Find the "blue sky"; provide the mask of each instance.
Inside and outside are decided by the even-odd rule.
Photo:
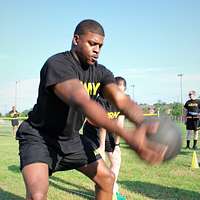
[[[91,18],[100,22],[104,27],[106,34],[105,42],[101,54],[99,61],[112,71],[116,75],[124,76],[127,80],[128,84],[127,93],[134,97],[138,103],[147,103],[152,104],[160,100],[166,102],[180,101],[180,78],[176,75],[183,72],[183,102],[187,99],[188,90],[195,89],[200,96],[200,11],[200,1],[196,0],[162,0],[126,0],[122,1],[116,0],[106,0],[96,1],[86,0],[68,1],[64,0],[56,1],[37,1],[14,0],[12,1],[1,1],[0,14],[0,86],[0,112],[5,114],[15,102],[15,91],[17,91],[17,96],[16,100],[19,111],[27,108],[31,108],[36,101],[40,69],[47,58],[52,55],[69,49],[74,29],[78,22],[87,18]],[[135,85],[134,90],[132,86]]]

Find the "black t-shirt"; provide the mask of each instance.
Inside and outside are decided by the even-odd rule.
[[[100,96],[98,96],[96,100],[107,112],[107,114],[108,118],[113,119],[117,119],[120,114],[121,116],[121,112],[112,104],[106,99]],[[98,140],[99,143],[99,127],[97,127],[93,125],[88,122],[87,122],[83,125],[88,127],[85,128],[84,136],[85,135],[93,140],[93,141]],[[89,130],[88,132],[86,131]]]
[[[60,140],[69,138],[76,137],[84,121],[85,117],[84,113],[76,108],[76,106],[68,105],[66,104],[55,95],[51,88],[51,86],[64,81],[72,79],[77,79],[81,81],[91,98],[95,99],[98,94],[102,91],[102,87],[107,84],[114,82],[114,77],[112,73],[102,65],[96,63],[95,65],[91,65],[87,67],[81,65],[78,60],[74,57],[73,53],[68,51],[54,55],[48,59],[41,70],[40,75],[40,79],[39,92],[36,104],[33,109],[29,114],[28,120],[32,126],[36,128],[42,132],[52,137],[58,137]]]
[[[11,110],[9,113],[9,114],[11,118],[15,118],[19,117],[19,113],[16,109],[16,111]]]
[[[119,109],[118,109],[106,99],[100,96],[98,96],[97,101],[100,105],[102,105],[107,112],[108,117],[111,119],[117,119],[120,114],[120,113]]]
[[[191,99],[189,100],[185,103],[184,107],[187,111],[187,116],[197,116],[197,115],[200,111],[200,100],[198,99],[196,99],[194,100]]]

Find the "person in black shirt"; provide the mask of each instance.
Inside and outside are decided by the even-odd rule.
[[[146,136],[148,132],[156,132],[159,123],[153,123],[149,124],[143,123],[143,114],[141,109],[122,92],[117,87],[112,73],[105,67],[97,62],[101,48],[103,44],[105,34],[103,28],[98,22],[89,19],[81,21],[76,27],[72,41],[72,46],[70,51],[57,54],[49,58],[45,63],[40,72],[40,81],[37,102],[28,116],[28,119],[21,124],[17,132],[16,137],[19,143],[20,166],[26,187],[26,200],[46,200],[48,188],[48,176],[57,171],[62,171],[72,169],[76,169],[83,173],[96,183],[96,200],[111,200],[114,180],[114,174],[108,169],[98,153],[92,151],[90,147],[85,148],[83,141],[80,138],[79,131],[86,117],[99,127],[101,127],[122,137],[138,155],[142,159],[152,164],[160,163],[163,160],[167,147],[159,144],[152,144]],[[94,100],[98,94],[103,94],[104,97],[112,101],[126,116],[131,121],[136,124],[137,129],[133,130],[126,130],[121,127],[114,121],[108,118],[105,110]]]
[[[112,172],[113,172],[115,176],[115,180],[113,190],[113,199],[127,199],[119,193],[119,188],[117,183],[121,162],[120,138],[120,137],[114,134],[108,132],[103,128],[99,128],[87,119],[83,127],[83,135],[87,143],[91,143],[93,147],[99,151],[104,161],[105,159],[105,152],[107,153],[108,159],[110,163],[110,168]],[[96,100],[99,104],[103,106],[107,112],[107,114],[110,119],[117,120],[118,124],[122,127],[124,126],[124,120],[125,116],[121,113],[119,109],[118,109],[106,99],[100,96],[98,96]],[[126,88],[126,81],[123,77],[117,76],[119,77],[115,77],[115,80],[117,85],[122,92],[125,92]]]
[[[186,143],[186,148],[190,148],[190,143],[192,132],[194,133],[194,138],[193,147],[191,148],[196,149],[197,149],[198,133],[199,129],[200,129],[199,125],[200,119],[199,121],[200,113],[200,100],[198,99],[196,99],[196,93],[194,90],[189,92],[189,98],[191,98],[187,101],[186,102],[184,106],[185,111],[186,125],[187,134],[186,135],[186,139],[187,145]]]
[[[16,109],[16,106],[12,106],[12,109],[9,113],[10,117],[12,118],[11,121],[12,129],[12,133],[13,137],[15,137],[17,129],[19,125],[19,119],[18,121],[19,113]]]

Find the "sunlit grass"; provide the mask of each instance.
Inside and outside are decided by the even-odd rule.
[[[191,170],[191,163],[193,151],[182,149],[180,154],[173,160],[160,166],[150,166],[141,161],[129,147],[122,141],[121,149],[122,151],[122,165],[119,178],[120,192],[126,196],[128,200],[144,200],[155,199],[164,200],[200,200],[200,169]],[[20,200],[24,199],[25,191],[23,180],[19,168],[18,145],[16,140],[12,137],[10,123],[3,126],[0,125],[0,200]],[[53,175],[50,179],[50,184],[48,196],[48,200],[80,200],[93,199],[94,193],[93,194],[94,188],[93,183],[86,177],[80,173],[74,170],[70,171],[60,172]],[[185,133],[185,128],[181,123],[180,125],[183,131],[183,140],[185,145],[184,137]],[[197,156],[200,160],[200,151],[197,151]],[[125,125],[130,127],[130,123]]]

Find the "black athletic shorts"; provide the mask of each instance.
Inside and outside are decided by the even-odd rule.
[[[196,130],[194,131],[200,130],[200,120],[196,118],[187,118],[186,125],[186,129],[189,130]]]
[[[49,172],[50,176],[53,172],[59,171],[63,171],[67,170],[76,169],[85,165],[96,161],[101,158],[100,154],[95,150],[83,139],[82,140],[79,134],[75,137],[64,141],[64,145],[66,148],[64,153],[63,150],[60,146],[60,143],[56,140],[49,140],[49,137],[38,130],[34,128],[25,120],[20,126],[17,132],[16,139],[19,140],[19,145],[20,167],[21,171],[27,164],[36,163],[40,162],[48,164],[49,168]]]
[[[105,146],[105,151],[108,152],[113,152],[115,148],[115,141],[114,136],[110,133],[106,133]]]
[[[18,126],[19,124],[19,123],[18,119],[12,119],[11,122],[12,126]]]

